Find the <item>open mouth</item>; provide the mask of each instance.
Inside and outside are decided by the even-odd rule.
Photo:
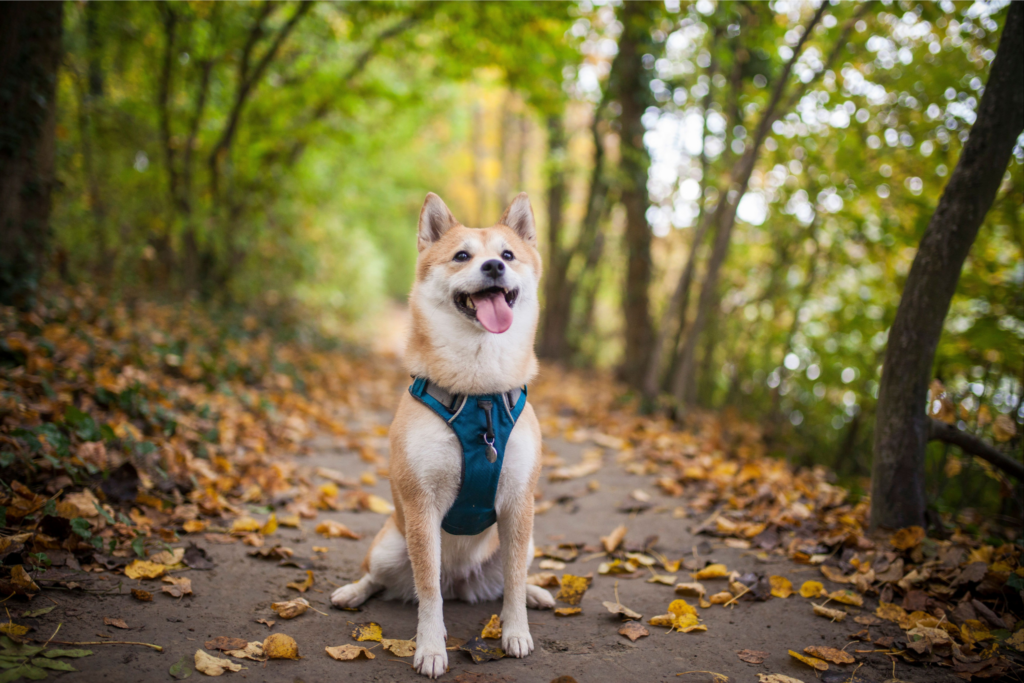
[[[474,293],[462,292],[455,295],[454,302],[457,309],[469,318],[478,322],[489,332],[496,333],[503,333],[511,326],[513,319],[512,309],[518,297],[519,290],[493,286]]]

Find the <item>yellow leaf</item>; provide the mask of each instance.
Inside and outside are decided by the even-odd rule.
[[[390,515],[394,510],[394,509],[388,501],[381,497],[374,494],[368,494],[366,501],[367,508],[371,511],[380,514]]]
[[[186,533],[199,533],[203,531],[207,528],[207,524],[205,521],[196,519],[187,521],[183,524],[183,528]]]
[[[804,648],[804,652],[809,655],[838,664],[846,664],[853,663],[857,660],[853,656],[846,652],[837,648],[822,646],[810,646]]]
[[[627,532],[627,527],[624,525],[618,525],[608,536],[604,536],[600,539],[604,548],[607,553],[611,553],[616,550],[623,540]]]
[[[378,623],[374,622],[357,623],[352,633],[352,637],[358,641],[372,641],[379,642],[382,638],[382,628]]]
[[[805,656],[793,650],[789,650],[789,655],[819,671],[825,671],[829,669],[828,664],[824,661],[815,657]]]
[[[293,528],[298,528],[300,525],[300,518],[298,514],[284,515],[279,521],[280,525],[283,526]]]
[[[721,591],[711,596],[707,601],[707,606],[715,604],[725,604],[731,601],[735,597],[730,591]]]
[[[906,611],[898,605],[891,603],[881,602],[875,612],[876,616],[883,619],[894,622],[899,622],[900,619],[907,617]]]
[[[723,564],[711,564],[697,572],[692,574],[693,578],[697,581],[711,579],[728,577],[728,572],[727,567]]]
[[[913,526],[901,529],[891,536],[890,541],[891,545],[898,550],[904,551],[912,549],[921,543],[925,537],[925,530],[919,526]]]
[[[501,623],[498,615],[494,613],[483,629],[481,635],[482,638],[493,639],[500,639],[502,634]]]
[[[306,579],[301,582],[291,582],[287,584],[287,587],[295,589],[302,593],[306,592],[314,584],[314,573],[310,570],[306,570]]]
[[[165,565],[143,560],[136,560],[125,567],[124,572],[127,577],[131,579],[155,579],[161,577],[166,573],[167,569]]]
[[[299,659],[297,642],[291,637],[285,634],[277,633],[269,636],[264,640],[263,645],[264,654],[270,659]]]
[[[680,632],[687,633],[698,631],[706,631],[707,627],[700,623],[696,614],[685,613],[676,617],[673,624],[676,630]]]
[[[359,540],[363,537],[360,534],[353,532],[344,525],[333,520],[326,520],[317,525],[315,531],[320,534],[328,538],[346,538],[354,540]]]
[[[196,670],[209,676],[220,676],[226,671],[237,671],[241,670],[242,666],[228,659],[212,656],[202,650],[197,650],[194,656],[194,663]]]
[[[308,602],[303,598],[297,598],[293,600],[273,603],[270,608],[274,611],[283,619],[292,619],[304,613],[310,606]]]
[[[234,520],[230,529],[231,533],[246,533],[259,531],[261,526],[259,522],[251,517],[245,516]]]
[[[328,655],[332,658],[339,661],[350,661],[363,656],[368,659],[373,659],[376,657],[366,648],[349,644],[338,646],[325,648]]]
[[[697,612],[695,608],[684,600],[682,599],[676,599],[670,603],[667,611],[677,617],[688,614],[691,614],[696,616]]]
[[[771,587],[771,594],[776,597],[784,599],[789,597],[793,592],[793,587],[791,582],[788,578],[775,575],[771,575],[769,579]]]
[[[556,599],[569,605],[578,605],[589,586],[590,582],[587,578],[576,576],[569,574],[563,574],[559,593],[557,594]]]
[[[416,650],[415,641],[409,640],[402,640],[382,638],[381,642],[384,650],[389,651],[399,657],[403,657],[412,656]]]
[[[844,604],[851,605],[859,607],[863,607],[863,598],[858,594],[850,590],[838,590],[829,594],[830,600]]]
[[[841,622],[846,618],[847,613],[843,611],[829,608],[812,603],[813,605],[813,614],[824,617],[836,622]]]
[[[278,521],[276,515],[272,513],[263,526],[259,530],[262,535],[269,535],[274,533],[278,527]]]
[[[563,607],[561,608],[556,608],[554,611],[555,615],[565,617],[578,615],[582,613],[582,608],[578,607]]]
[[[822,583],[817,581],[810,580],[803,583],[799,592],[801,596],[808,599],[827,595],[827,592]]]
[[[13,622],[0,624],[0,633],[2,633],[10,636],[19,637],[26,635],[29,631],[29,627],[13,623]]]
[[[651,618],[648,623],[655,626],[660,626],[672,628],[675,624],[676,615],[671,614],[666,614],[662,615],[658,615]]]

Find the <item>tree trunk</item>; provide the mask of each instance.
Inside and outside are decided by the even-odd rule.
[[[996,195],[1016,140],[1024,127],[1024,4],[1011,3],[996,57],[969,138],[925,232],[912,265],[888,339],[880,386],[874,441],[871,523],[873,527],[901,528],[925,523],[924,457],[930,426],[925,407],[935,352],[963,264],[983,220]]]
[[[0,303],[25,307],[30,305],[45,269],[50,230],[51,193],[54,183],[56,91],[57,73],[61,53],[63,4],[59,2],[21,2],[3,4],[0,14],[0,94],[0,161]]]
[[[560,360],[566,355],[566,336],[571,298],[566,296],[568,264],[570,253],[562,244],[562,233],[564,226],[564,205],[566,194],[565,164],[566,142],[564,121],[560,115],[553,115],[548,118],[548,194],[547,201],[548,223],[548,266],[545,270],[545,302],[539,352],[542,357]]]
[[[653,103],[650,88],[650,71],[644,68],[642,58],[651,42],[650,29],[657,6],[646,2],[630,2],[624,4],[621,17],[623,29],[619,42],[619,52],[613,63],[609,86],[610,93],[621,106],[621,160],[620,164],[621,200],[626,211],[625,241],[626,259],[626,280],[622,299],[625,329],[625,345],[623,362],[620,369],[620,377],[634,388],[642,388],[646,368],[652,344],[652,326],[649,308],[649,290],[652,266],[651,253],[652,233],[645,217],[649,204],[647,181],[650,158],[643,141],[645,130],[641,120],[647,106]]]

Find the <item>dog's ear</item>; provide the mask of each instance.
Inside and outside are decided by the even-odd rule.
[[[421,252],[439,239],[449,229],[459,224],[445,204],[438,195],[429,192],[426,197],[419,216],[417,247]]]
[[[511,227],[524,241],[535,246],[537,237],[534,217],[531,204],[527,194],[523,191],[511,203],[497,223]]]

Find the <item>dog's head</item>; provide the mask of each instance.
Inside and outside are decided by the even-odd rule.
[[[509,361],[528,366],[531,376],[535,367],[533,344],[539,312],[538,285],[541,274],[541,263],[532,208],[526,194],[522,193],[513,201],[496,224],[489,228],[473,229],[461,225],[438,196],[430,192],[423,205],[419,218],[416,280],[411,297],[414,326],[409,355],[438,360],[442,356],[461,357],[460,362],[473,364],[473,359],[505,366]],[[512,387],[524,380],[510,380]],[[430,353],[416,345],[431,347]],[[437,369],[431,368],[436,382]]]

